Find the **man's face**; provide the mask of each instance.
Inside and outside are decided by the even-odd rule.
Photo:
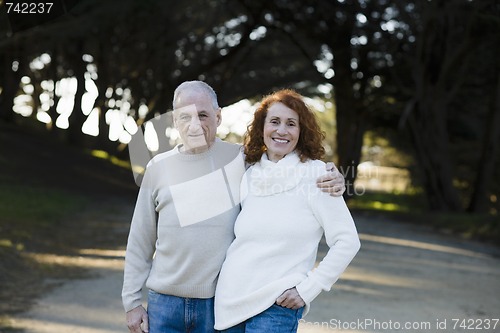
[[[206,151],[215,142],[217,128],[221,121],[221,116],[220,109],[214,109],[211,98],[206,94],[198,92],[183,92],[176,100],[174,112],[174,124],[179,133],[184,146],[183,150],[189,153],[200,153]]]

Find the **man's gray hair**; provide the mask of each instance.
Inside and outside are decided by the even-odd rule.
[[[214,109],[216,111],[219,107],[216,94],[212,87],[206,83],[202,81],[195,80],[193,81],[186,81],[182,83],[175,89],[173,99],[173,108],[176,109],[176,102],[180,94],[185,91],[200,93],[204,93],[211,98]]]

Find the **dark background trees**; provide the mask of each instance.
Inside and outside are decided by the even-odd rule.
[[[336,162],[346,176],[350,195],[362,154],[363,139],[367,132],[375,132],[414,157],[415,165],[411,168],[414,181],[424,189],[429,209],[441,211],[486,211],[498,195],[499,83],[500,5],[494,0],[409,1],[363,0],[329,1],[325,0],[221,1],[133,1],[55,0],[56,11],[49,17],[6,14],[7,6],[2,4],[0,16],[0,118],[4,121],[46,128],[62,139],[79,146],[126,154],[125,144],[116,139],[109,140],[108,109],[120,109],[122,119],[132,118],[137,126],[170,109],[173,90],[183,80],[199,79],[207,81],[218,92],[221,105],[227,105],[244,98],[257,98],[279,87],[293,87],[308,96],[319,96],[335,104],[336,138]],[[69,77],[77,79],[75,101],[66,131],[57,127],[59,95],[55,88],[58,82]],[[89,79],[96,85],[97,96],[93,105],[98,115],[99,134],[95,137],[82,133],[81,129],[89,114],[84,114],[80,101],[89,90]],[[23,118],[13,111],[14,98],[24,94],[25,86],[30,86],[32,114]],[[51,117],[45,125],[35,119],[43,111]],[[47,108],[41,98],[47,95],[50,100]],[[29,83],[23,83],[23,77],[30,77]]]

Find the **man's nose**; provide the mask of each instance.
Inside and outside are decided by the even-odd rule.
[[[189,125],[191,127],[197,127],[201,126],[201,123],[198,117],[192,117],[190,122]]]

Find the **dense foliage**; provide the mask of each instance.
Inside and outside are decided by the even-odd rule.
[[[430,209],[458,211],[462,210],[479,211],[486,209],[499,193],[497,177],[500,131],[500,82],[498,48],[500,44],[500,5],[495,0],[431,0],[427,1],[347,0],[199,1],[62,0],[55,2],[53,15],[24,16],[20,13],[7,13],[5,3],[0,10],[0,119],[16,122],[19,116],[13,112],[14,99],[29,90],[32,98],[29,103],[35,111],[28,117],[35,118],[42,112],[46,113],[47,128],[76,145],[89,145],[110,151],[124,146],[117,138],[109,139],[108,110],[119,109],[124,123],[130,118],[139,125],[170,108],[173,89],[183,80],[202,79],[212,85],[219,94],[221,105],[227,105],[243,98],[257,98],[279,87],[292,87],[309,96],[317,95],[334,103],[336,122],[336,150],[339,165],[346,173],[349,186],[353,183],[361,157],[363,138],[367,131],[376,132],[415,157],[414,178],[424,187]],[[68,115],[69,129],[63,132],[54,125],[61,114],[57,107],[62,97],[57,90],[57,82],[72,76],[77,81],[73,111]],[[96,91],[95,107],[99,121],[99,135],[93,139],[82,133],[82,126],[89,115],[82,110],[80,102],[92,88]]]

